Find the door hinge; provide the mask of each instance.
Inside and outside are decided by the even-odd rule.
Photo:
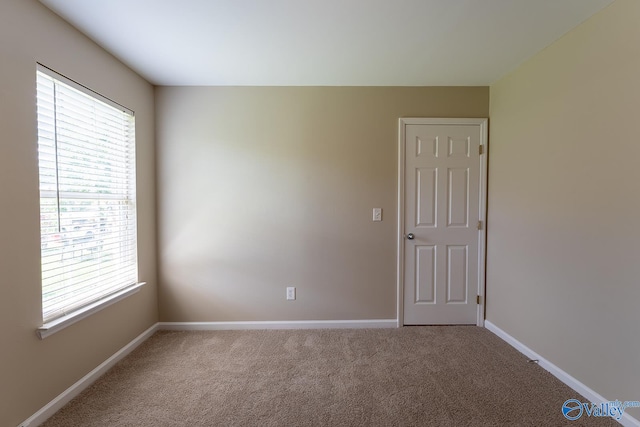
[[[483,228],[483,223],[482,221],[478,221],[477,228],[478,230],[482,230]]]
[[[479,295],[477,295],[476,302],[478,305],[481,304],[481,296]]]
[[[479,145],[479,154],[482,155],[484,150],[483,149],[483,145]]]

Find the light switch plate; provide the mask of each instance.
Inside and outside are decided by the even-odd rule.
[[[373,221],[376,222],[382,221],[382,208],[373,208]]]
[[[289,300],[295,300],[296,298],[296,288],[294,287],[287,287],[286,290],[286,299]]]

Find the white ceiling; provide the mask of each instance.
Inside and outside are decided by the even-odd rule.
[[[489,85],[614,0],[39,0],[155,85],[287,85],[372,86]]]

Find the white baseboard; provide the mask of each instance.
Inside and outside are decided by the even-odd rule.
[[[183,331],[204,330],[254,330],[277,329],[314,329],[377,328],[394,328],[398,327],[397,319],[375,319],[371,320],[328,320],[306,321],[240,321],[218,322],[162,322],[158,323],[158,330],[179,330]]]
[[[67,389],[30,417],[19,425],[19,427],[35,427],[41,424],[49,418],[70,401],[88,387],[118,362],[126,356],[156,332],[158,324],[156,323],[130,342],[117,352]]]
[[[590,402],[598,403],[611,401],[602,396],[543,357],[489,321],[485,320],[485,328],[492,332],[516,349],[525,355],[530,359],[538,360],[538,365],[549,372],[565,384],[584,397]],[[621,424],[626,427],[640,427],[640,421],[625,412],[619,422]],[[558,407],[558,412],[562,409]]]

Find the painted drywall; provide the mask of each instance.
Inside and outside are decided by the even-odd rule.
[[[535,56],[514,72],[491,86],[491,108],[488,219],[487,319],[607,399],[640,400],[640,244],[640,205],[638,171],[640,148],[637,125],[640,107],[640,4],[637,0],[618,0]],[[639,410],[629,410],[637,418]]]
[[[398,117],[486,117],[488,113],[488,87],[391,88],[387,87],[163,87],[156,89],[156,132],[158,145],[160,316],[162,321],[236,321],[396,319],[397,154]],[[297,287],[297,300],[285,301],[285,287]],[[372,208],[383,208],[383,222],[372,222]]]
[[[155,218],[155,169],[153,107],[153,87],[63,21],[35,0],[1,0],[0,5],[0,323],[0,426],[14,426],[19,424],[146,329],[157,321]],[[136,114],[139,234],[139,257],[140,279],[149,282],[140,292],[42,341],[37,338],[35,331],[41,323],[39,204],[35,89],[36,62],[40,62],[134,110]]]

